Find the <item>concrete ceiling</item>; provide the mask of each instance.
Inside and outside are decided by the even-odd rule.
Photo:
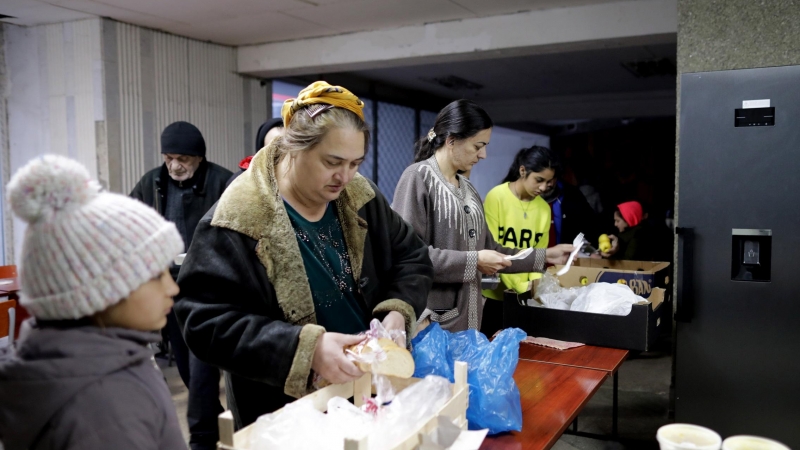
[[[438,22],[507,14],[522,11],[607,3],[613,0],[224,0],[3,0],[0,6],[0,14],[13,17],[2,21],[25,26],[66,21],[99,16],[201,40],[236,46],[240,45],[291,40]]]
[[[468,98],[476,100],[493,100],[591,94],[652,91],[676,88],[676,76],[663,75],[639,78],[622,66],[624,62],[667,59],[675,66],[676,44],[664,44],[655,46],[615,48],[597,50],[536,55],[498,59],[492,59],[350,72],[353,75],[446,98]],[[435,79],[443,79],[449,76],[455,76],[483,86],[479,89],[454,89],[443,86]]]
[[[668,74],[638,77],[622,64],[637,61],[667,61],[675,68],[676,56],[676,44],[667,44],[614,48],[513,57],[357,71],[329,74],[322,76],[328,81],[350,87],[365,96],[371,87],[386,101],[402,103],[405,98],[409,104],[417,105],[435,111],[454,99],[463,98],[473,99],[482,105],[499,125],[553,134],[559,129],[590,120],[608,125],[612,119],[621,119],[674,116],[676,100],[676,74]],[[443,86],[434,79],[455,76],[484,87],[478,89],[453,89]],[[294,80],[303,83],[316,77],[312,76]]]
[[[675,75],[638,77],[622,66],[624,62],[669,60],[674,67],[676,59],[674,4],[668,1],[600,0],[225,0],[1,0],[0,14],[16,17],[2,21],[26,26],[101,16],[206,41],[232,45],[271,43],[260,46],[240,47],[239,52],[263,53],[264,58],[251,58],[267,68],[298,63],[291,58],[318,60],[324,64],[317,70],[286,70],[310,81],[322,75],[331,82],[342,84],[364,95],[369,91],[386,101],[403,102],[433,110],[456,98],[471,98],[481,103],[499,124],[516,128],[559,127],[589,120],[604,121],[635,117],[661,117],[675,114]],[[408,58],[401,50],[414,43],[390,30],[403,30],[419,34],[423,28],[430,41],[446,48],[447,39],[462,41],[473,32],[493,37],[489,43],[477,43],[474,51],[463,50],[465,60],[434,54],[425,61],[360,65],[356,60],[348,69],[331,67],[328,54],[344,48],[372,50],[367,59],[379,59],[392,51]],[[479,89],[451,89],[435,80],[453,76],[483,86]],[[506,33],[495,24],[513,21],[534,35]],[[286,75],[243,70],[250,75],[270,77]],[[542,47],[521,51],[517,47],[524,44]],[[410,52],[413,57],[426,52],[419,49]],[[353,50],[347,55],[362,54],[362,50]],[[674,25],[658,27],[661,22]]]

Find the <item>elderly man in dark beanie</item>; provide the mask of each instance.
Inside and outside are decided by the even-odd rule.
[[[169,124],[161,134],[161,150],[165,164],[146,173],[132,191],[131,195],[154,208],[168,220],[175,223],[183,239],[186,249],[190,246],[195,229],[199,221],[221,196],[232,173],[219,165],[207,161],[205,140],[198,128],[187,122],[180,121]],[[215,449],[218,438],[217,417],[223,410],[219,400],[219,385],[220,373],[217,368],[203,363],[188,350],[173,312],[170,312],[165,330],[173,350],[180,375],[189,392],[187,419],[191,436],[190,445],[192,450]],[[173,265],[170,269],[173,278],[177,279],[179,266]]]

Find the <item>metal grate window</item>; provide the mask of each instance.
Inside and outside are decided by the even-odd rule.
[[[396,185],[402,173],[413,161],[413,146],[415,138],[415,110],[411,108],[383,102],[378,102],[378,188],[391,203]]]
[[[419,138],[426,136],[429,131],[434,125],[437,113],[428,111],[420,110],[420,134]]]
[[[374,181],[374,164],[375,152],[373,144],[374,140],[371,135],[365,159],[359,169],[359,173],[369,179]],[[362,97],[362,101],[366,104],[363,110],[365,119],[370,129],[371,134],[375,132],[373,121],[373,101]]]
[[[281,110],[285,100],[298,97],[299,92],[306,87],[276,80],[272,82],[272,117],[281,117]]]

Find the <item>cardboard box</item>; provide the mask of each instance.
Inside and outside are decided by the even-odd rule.
[[[634,293],[648,299],[655,287],[667,290],[670,280],[669,262],[654,262],[584,258],[579,258],[574,261],[568,273],[561,277],[562,285],[568,283],[572,286],[581,285],[580,280],[583,276],[587,278],[588,283],[597,282],[617,283],[622,281],[632,289]]]
[[[665,308],[663,304],[665,292],[662,288],[652,288],[646,304],[633,305],[630,313],[626,316],[621,316],[552,309],[539,306],[528,306],[528,302],[537,302],[532,299],[532,291],[520,294],[506,290],[504,301],[504,327],[516,327],[526,331],[528,335],[599,346],[625,349],[637,351],[647,351],[652,348],[663,326],[662,313]],[[571,270],[559,279],[564,287],[580,286],[580,274]],[[555,267],[549,271],[556,272]]]

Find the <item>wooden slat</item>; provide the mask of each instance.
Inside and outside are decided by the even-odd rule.
[[[365,436],[359,439],[354,439],[346,438],[344,444],[344,450],[368,450],[368,438],[369,437]]]
[[[467,364],[463,362],[456,362],[454,369],[455,373],[455,381],[453,385],[453,396],[440,410],[438,415],[447,417],[464,430],[467,426],[466,416],[469,394],[469,386],[467,382]],[[372,390],[371,374],[366,374],[356,381],[337,385],[329,385],[303,398],[312,400],[316,409],[325,412],[327,408],[327,401],[334,397],[348,398],[353,397],[355,405],[364,404],[359,398]],[[217,447],[221,450],[235,450],[245,448],[249,441],[249,436],[253,429],[254,423],[233,434],[233,418],[230,410],[219,415],[220,441]],[[412,450],[421,443],[421,434],[429,433],[438,426],[438,419],[435,415],[419,429],[411,433],[398,445],[392,450]],[[359,439],[345,439],[344,450],[368,450],[368,440],[366,436]],[[400,392],[407,387],[422,380],[419,379],[405,379],[389,377],[396,392]],[[272,414],[280,414],[281,408]]]
[[[226,411],[219,415],[218,419],[219,437],[220,443],[231,448],[234,444],[234,425],[233,416],[231,411]]]

